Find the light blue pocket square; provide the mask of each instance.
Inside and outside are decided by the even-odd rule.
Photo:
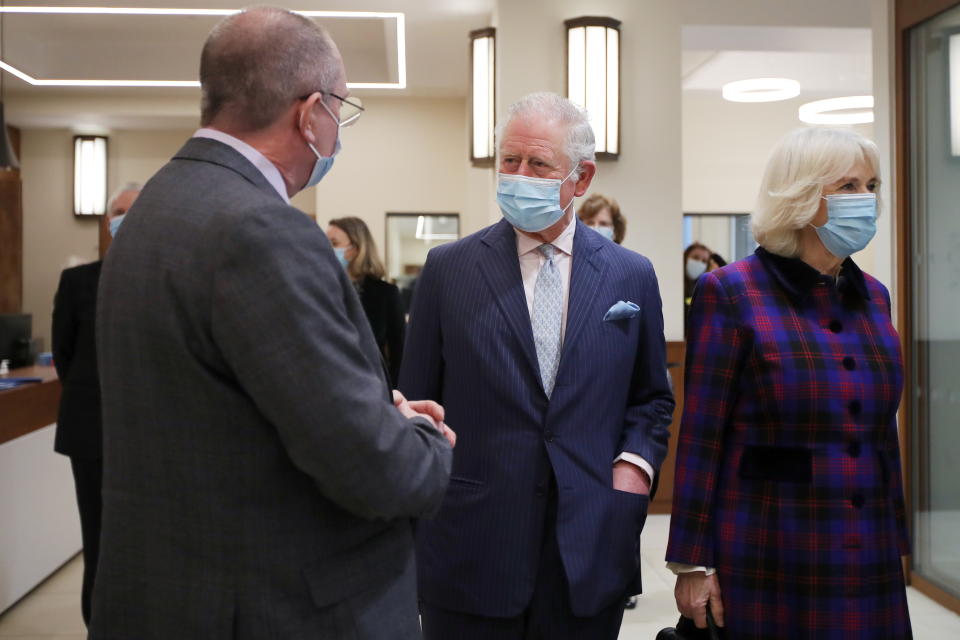
[[[640,313],[640,307],[632,302],[619,301],[606,312],[603,321],[614,321],[633,318]]]

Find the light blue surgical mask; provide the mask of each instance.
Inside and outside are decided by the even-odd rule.
[[[876,194],[872,193],[856,194],[840,194],[824,196],[827,203],[827,221],[823,226],[814,228],[821,241],[830,253],[839,258],[844,259],[866,247],[876,233],[876,225],[877,209]]]
[[[612,227],[606,226],[597,226],[595,227],[591,227],[592,229],[608,240],[613,241],[614,239],[614,231]]]
[[[498,204],[504,217],[512,226],[523,231],[532,232],[542,231],[550,227],[562,218],[565,212],[573,203],[573,197],[566,207],[560,208],[560,186],[575,173],[579,164],[563,180],[529,177],[517,174],[499,173],[497,197]]]
[[[345,255],[347,248],[345,247],[334,247],[333,250],[336,256],[342,267],[346,270],[349,266],[349,262]]]
[[[109,232],[112,238],[116,236],[117,232],[124,220],[126,214],[122,214],[111,219],[109,223]]]
[[[316,185],[322,180],[332,167],[334,163],[335,157],[339,152],[341,148],[341,144],[339,134],[340,128],[339,121],[322,99],[318,103],[323,107],[338,126],[335,146],[332,155],[328,156],[322,156],[312,143],[307,142],[307,145],[316,157],[315,163],[311,175],[302,189],[305,189]]]

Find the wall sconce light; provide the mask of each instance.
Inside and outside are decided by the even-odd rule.
[[[106,205],[107,169],[107,138],[103,136],[94,136],[85,135],[74,137],[74,215],[101,215],[105,213]]]
[[[474,166],[493,166],[496,153],[494,146],[495,112],[495,31],[493,27],[470,31],[471,74],[471,161]]]
[[[598,158],[616,159],[619,155],[620,59],[620,21],[607,17],[581,17],[565,21],[567,32],[567,97],[588,111],[596,140],[596,154]]]
[[[949,105],[951,136],[951,156],[960,158],[960,32],[953,32],[948,38]]]

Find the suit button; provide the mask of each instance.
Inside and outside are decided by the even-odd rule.
[[[548,430],[544,432],[544,438],[546,442],[553,442],[554,438],[554,435],[552,431]]]
[[[862,408],[862,403],[858,400],[854,400],[849,403],[848,407],[850,414],[854,416],[858,416],[861,412]]]
[[[856,458],[860,456],[861,450],[861,445],[859,441],[853,441],[848,444],[847,451],[850,457]]]
[[[842,323],[837,320],[832,320],[829,325],[830,331],[834,333],[840,333],[842,330]]]
[[[855,369],[856,365],[854,357],[849,356],[845,356],[842,361],[842,365],[847,371],[851,371]]]
[[[540,483],[536,485],[536,495],[537,497],[541,497],[545,496],[545,488],[544,484]]]
[[[858,509],[862,508],[865,502],[864,497],[860,494],[854,494],[850,500],[850,504],[854,507]]]

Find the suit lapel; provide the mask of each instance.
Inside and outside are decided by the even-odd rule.
[[[519,341],[524,355],[536,373],[536,381],[540,384],[539,365],[536,355],[530,318],[519,265],[515,232],[512,226],[503,219],[499,223],[488,229],[481,241],[484,246],[485,254],[480,257],[479,267],[492,291],[497,303]]]
[[[561,356],[560,370],[562,370],[567,359],[566,355],[577,338],[588,318],[601,285],[606,264],[601,258],[599,252],[603,247],[602,237],[578,221],[573,246],[566,329]]]

